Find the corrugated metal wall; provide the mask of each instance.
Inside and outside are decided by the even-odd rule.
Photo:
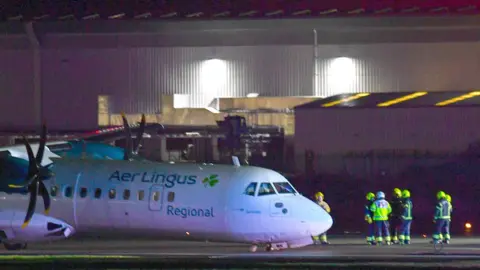
[[[53,93],[68,88],[75,93],[85,93],[86,89],[93,95],[112,95],[114,112],[124,111],[128,113],[154,113],[160,111],[161,94],[190,94],[190,107],[203,107],[209,104],[214,97],[243,97],[252,92],[259,93],[263,96],[300,96],[312,95],[312,77],[313,64],[312,49],[307,46],[265,46],[263,47],[230,47],[154,48],[59,50],[45,50],[43,61],[45,79],[45,92]],[[214,91],[205,80],[219,79],[222,72],[217,72],[212,75],[206,75],[205,61],[212,58],[225,60],[226,66],[224,71],[225,79],[218,84],[218,90]]]
[[[322,45],[318,47],[317,70],[317,86],[316,95],[327,96],[348,92],[388,92],[426,90],[431,91],[454,90],[462,90],[480,87],[480,43],[469,42],[471,43],[442,43],[374,44],[339,46],[335,45]],[[353,71],[346,67],[335,70],[333,58],[346,57],[353,59],[354,66]],[[348,73],[352,72],[353,76]]]
[[[327,96],[343,92],[378,92],[424,90],[462,90],[480,87],[479,43],[434,43],[424,44],[413,43],[409,44],[370,44],[350,46],[320,45],[318,49],[316,91],[313,91],[313,46],[303,45],[216,47],[142,48],[88,49],[69,49],[64,47],[44,49],[42,55],[42,81],[44,118],[55,126],[74,125],[68,122],[74,118],[78,127],[91,127],[97,124],[97,95],[111,95],[111,113],[123,111],[127,113],[155,113],[160,111],[161,94],[190,94],[188,105],[192,107],[204,107],[215,97],[240,97],[252,92],[259,93],[264,96],[307,96],[314,95]],[[12,108],[12,104],[26,103],[32,95],[26,94],[33,85],[31,52],[27,50],[0,51],[0,88],[16,90],[3,92],[2,110],[14,112],[17,122],[30,123],[32,107]],[[216,58],[227,61],[223,80],[215,91],[205,83],[205,60]],[[331,62],[335,57],[352,57],[357,68],[351,81],[344,79],[349,74],[343,74],[341,69],[332,75]],[[46,39],[50,45],[55,43],[56,35],[46,35]],[[208,79],[223,77],[219,71]],[[0,124],[12,122],[9,117]]]
[[[35,121],[33,114],[33,52],[29,50],[0,50],[0,128],[8,129],[18,127],[18,128],[31,127]]]
[[[403,108],[381,109],[376,108],[342,109],[314,109],[296,110],[295,115],[295,149],[298,163],[296,167],[302,169],[304,164],[304,150],[311,150],[323,158],[322,163],[329,162],[333,165],[333,159],[341,158],[353,153],[359,153],[363,155],[369,151],[376,150],[385,153],[384,150],[393,150],[402,152],[427,151],[434,153],[455,153],[466,151],[470,144],[480,142],[480,127],[476,124],[480,122],[480,107],[446,107],[442,108]]]

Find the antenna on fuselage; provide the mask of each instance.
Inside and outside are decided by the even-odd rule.
[[[237,167],[240,167],[241,165],[238,157],[236,156],[232,156],[233,165]]]

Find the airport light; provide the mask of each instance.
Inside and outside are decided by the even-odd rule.
[[[353,59],[348,57],[339,57],[331,60],[328,69],[329,79],[328,77],[329,84],[329,88],[333,90],[331,91],[335,94],[350,92],[356,77],[356,67],[355,63]]]
[[[247,97],[250,98],[255,98],[259,96],[259,94],[257,93],[251,93],[247,94]]]
[[[465,222],[465,227],[467,230],[472,228],[472,227],[471,223],[467,222],[466,224]]]

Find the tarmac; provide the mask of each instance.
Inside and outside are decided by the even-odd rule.
[[[39,243],[29,244],[27,250],[15,251],[8,251],[0,247],[0,264],[11,262],[20,263],[23,259],[28,258],[29,263],[36,258],[49,259],[57,261],[87,260],[91,263],[96,260],[122,262],[122,266],[127,266],[129,262],[133,263],[143,261],[147,261],[151,264],[156,262],[165,265],[165,263],[183,264],[194,263],[198,266],[206,263],[210,265],[227,264],[234,264],[239,267],[244,263],[249,265],[271,263],[281,264],[282,268],[293,263],[297,266],[307,264],[320,264],[324,266],[333,265],[338,268],[343,265],[354,267],[367,264],[369,268],[376,266],[383,268],[387,267],[391,268],[419,266],[426,267],[480,267],[480,237],[469,237],[453,238],[450,244],[436,247],[429,243],[430,238],[413,238],[411,245],[373,246],[368,246],[362,238],[338,236],[330,238],[331,245],[306,246],[302,248],[268,252],[260,247],[256,253],[249,252],[250,245],[244,244],[202,242],[170,241],[148,240],[112,240],[72,239],[49,243]]]

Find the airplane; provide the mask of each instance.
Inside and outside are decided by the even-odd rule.
[[[273,170],[251,166],[241,166],[237,157],[233,157],[233,165],[191,164],[173,164],[131,159],[64,159],[50,151],[46,141],[46,126],[43,125],[39,143],[33,148],[25,138],[23,151],[19,146],[1,149],[6,153],[0,159],[0,240],[8,251],[26,249],[28,243],[65,239],[77,234],[89,234],[97,236],[115,234],[124,237],[139,235],[163,238],[201,240],[234,242],[251,244],[250,251],[255,252],[259,245],[266,245],[266,251],[300,247],[313,244],[312,235],[318,235],[330,229],[333,223],[331,216],[315,203],[297,192],[287,179]],[[39,195],[43,200],[43,205],[37,204]]]

